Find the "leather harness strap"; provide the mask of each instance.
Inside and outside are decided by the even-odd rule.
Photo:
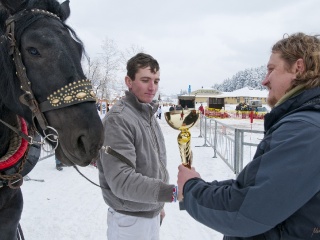
[[[33,119],[36,118],[40,126],[43,130],[47,129],[48,124],[43,114],[40,110],[37,102],[33,94],[31,87],[31,83],[27,77],[26,70],[21,58],[21,54],[17,46],[15,36],[15,22],[17,21],[30,12],[26,10],[24,10],[8,18],[6,22],[7,27],[6,34],[10,42],[10,47],[9,54],[14,56],[13,57],[16,68],[16,72],[17,76],[20,81],[20,88],[26,93],[19,97],[20,101],[28,107],[32,111]]]
[[[0,122],[13,131],[20,137],[24,139],[30,144],[36,143],[41,144],[41,142],[35,142],[31,136],[27,135],[19,129],[10,125],[2,120],[0,118]]]

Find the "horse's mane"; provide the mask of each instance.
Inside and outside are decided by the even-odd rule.
[[[0,147],[1,145],[0,152],[0,157],[4,155],[7,151],[8,146],[10,139],[10,129],[1,123],[0,124]],[[14,114],[11,112],[0,102],[0,119],[8,123],[12,124],[14,120],[15,114]]]
[[[82,52],[84,52],[84,48],[83,43],[79,38],[73,29],[69,26],[65,24],[65,20],[66,20],[68,16],[66,16],[64,11],[62,10],[59,2],[55,0],[29,0],[28,5],[27,3],[26,9],[30,9],[35,8],[46,10],[59,16],[62,21],[63,25],[68,29],[73,37],[81,46]],[[38,16],[42,17],[44,16],[40,15]]]
[[[5,21],[9,17],[9,13],[5,10],[0,8],[0,90],[0,106],[1,104],[1,98],[5,98],[10,97],[7,93],[14,92],[10,90],[17,87],[18,79],[16,79],[15,70],[14,64],[8,51],[9,47],[9,42],[5,35],[6,30]],[[59,2],[55,0],[29,0],[25,8],[28,9],[36,8],[46,10],[57,15],[62,19],[63,19],[62,23],[70,32],[72,36],[79,44],[81,48],[83,55],[85,52],[83,44],[73,29],[67,25],[63,22],[67,19],[66,13],[62,9]],[[45,16],[41,14],[36,15],[29,15],[24,18],[23,21],[17,21],[15,28],[18,30],[16,34],[17,45],[20,46],[20,40],[24,30],[26,28],[35,21]]]

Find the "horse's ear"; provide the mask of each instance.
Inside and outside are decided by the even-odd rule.
[[[62,16],[60,16],[61,20],[64,21],[70,16],[70,9],[69,5],[70,1],[68,0],[65,1],[60,5],[61,9]]]
[[[13,14],[25,8],[26,4],[27,4],[27,0],[0,0],[1,5],[2,3],[2,8],[8,9],[7,10],[11,13],[9,14]]]
[[[7,9],[3,6],[1,2],[0,3],[0,12],[1,10],[5,10]]]

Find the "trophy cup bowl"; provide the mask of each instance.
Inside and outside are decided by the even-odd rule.
[[[180,132],[177,139],[182,163],[185,167],[191,168],[192,160],[192,153],[190,143],[191,138],[191,134],[189,130],[197,121],[199,117],[199,111],[194,109],[185,109],[181,110],[174,110],[169,112],[165,112],[165,118],[168,124],[173,128],[177,130],[180,130]]]

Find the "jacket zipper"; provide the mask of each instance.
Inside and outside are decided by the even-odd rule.
[[[164,181],[166,184],[168,179],[168,174],[163,163],[160,159],[160,149],[158,141],[156,137],[155,131],[153,126],[152,123],[152,114],[150,117],[150,125],[153,137],[154,140],[156,145],[158,157],[158,160],[160,165],[160,169],[164,176],[163,182]]]

